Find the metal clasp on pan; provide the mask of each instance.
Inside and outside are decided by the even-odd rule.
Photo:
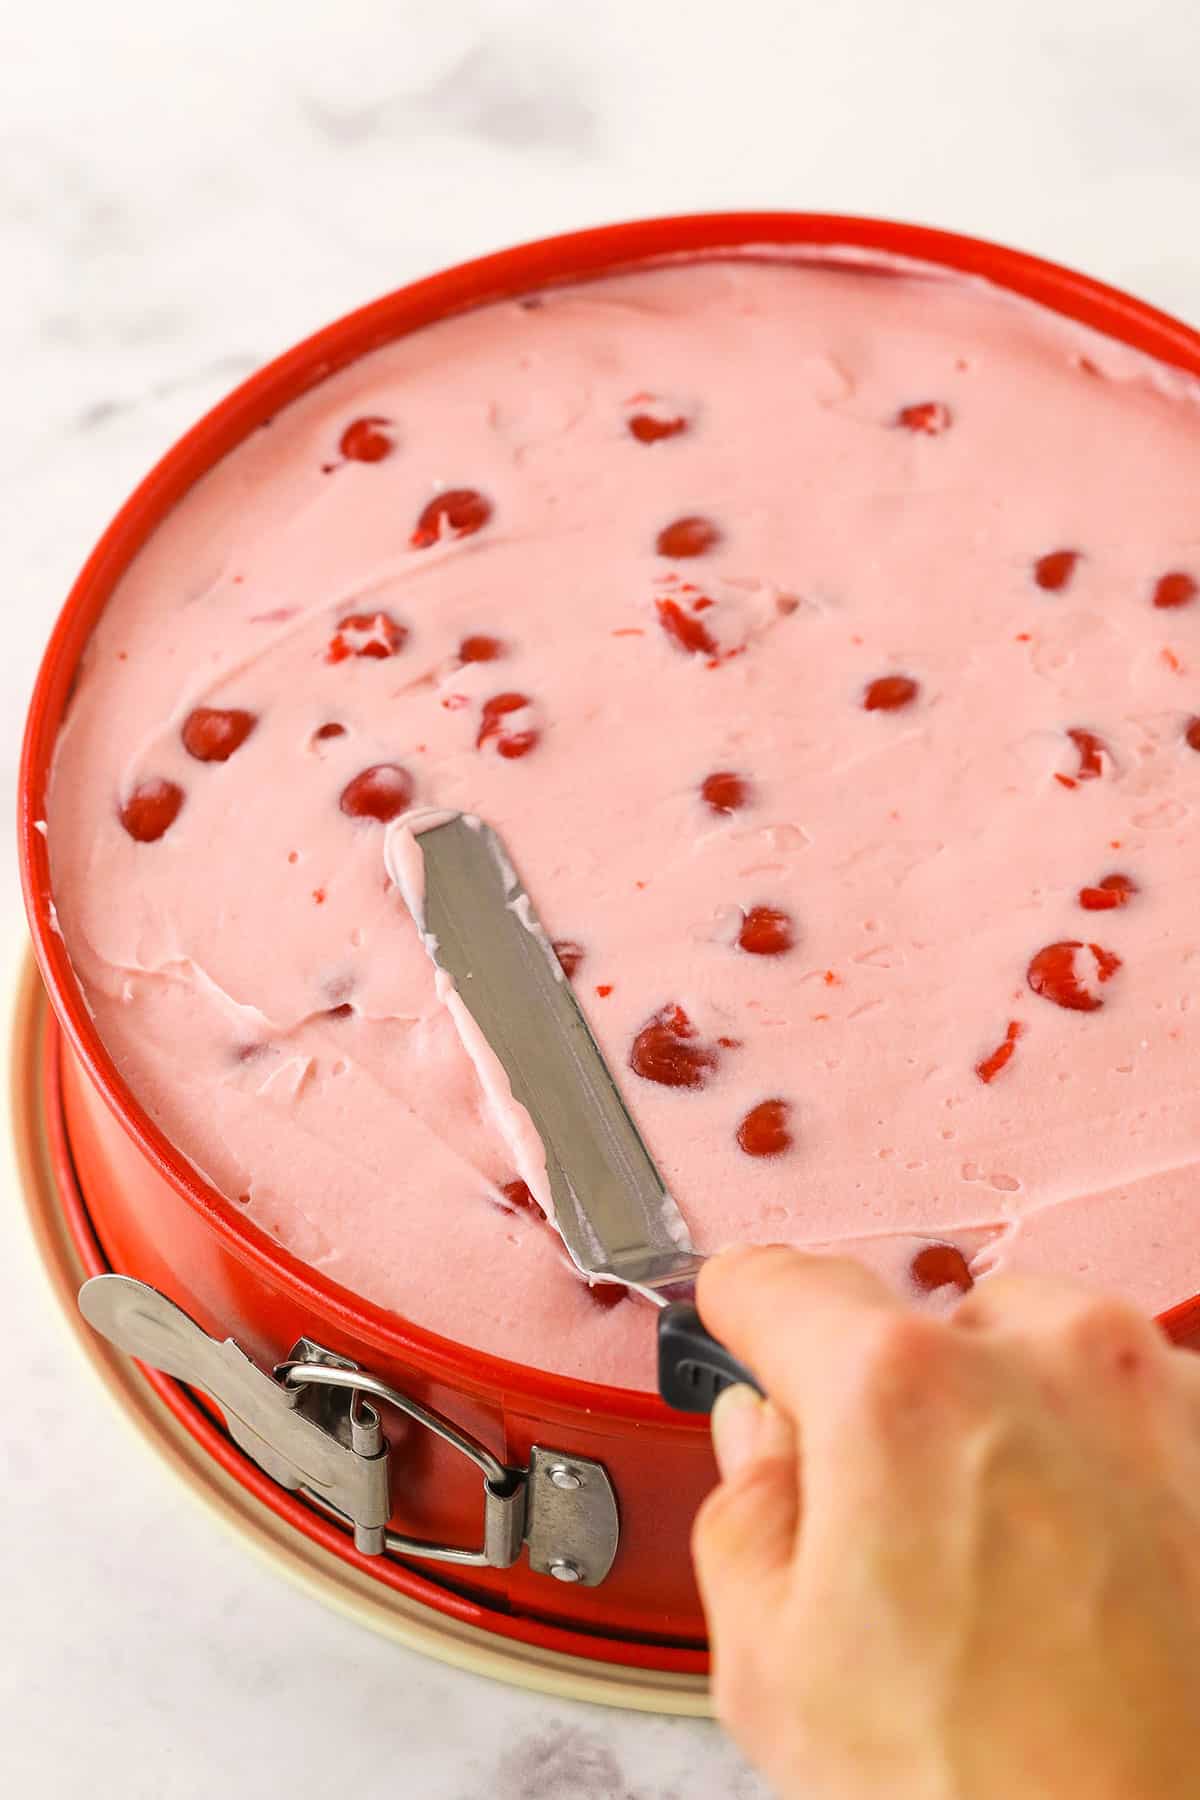
[[[231,1438],[272,1478],[352,1528],[359,1552],[479,1567],[507,1568],[515,1563],[527,1543],[531,1569],[558,1579],[595,1586],[606,1578],[615,1557],[620,1530],[615,1496],[602,1464],[568,1453],[535,1445],[527,1469],[513,1469],[450,1421],[358,1366],[304,1337],[271,1375],[258,1367],[233,1340],[216,1341],[159,1291],[122,1275],[92,1277],[80,1290],[79,1305],[89,1323],[118,1347],[175,1378],[207,1392],[221,1406]],[[460,1547],[411,1538],[386,1528],[391,1509],[391,1453],[374,1400],[388,1404],[474,1462],[482,1477],[484,1511],[481,1547]]]

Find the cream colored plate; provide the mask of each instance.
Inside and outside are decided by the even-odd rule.
[[[378,1583],[292,1529],[214,1462],[160,1401],[129,1362],[87,1327],[74,1302],[85,1273],[62,1217],[47,1148],[42,1097],[38,1080],[48,1007],[31,955],[27,955],[20,976],[10,1042],[10,1090],[17,1172],[42,1264],[66,1323],[86,1361],[128,1423],[214,1517],[280,1573],[319,1600],[398,1643],[454,1666],[550,1695],[643,1711],[695,1716],[710,1715],[707,1683],[703,1677],[625,1668],[514,1642],[449,1618]]]

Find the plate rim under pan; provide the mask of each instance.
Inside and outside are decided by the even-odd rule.
[[[139,1366],[90,1329],[74,1301],[87,1271],[66,1216],[49,1152],[42,1073],[43,1051],[52,1021],[49,1002],[29,948],[22,955],[6,1041],[13,1183],[19,1194],[43,1274],[79,1355],[126,1424],[208,1514],[277,1573],[316,1600],[391,1641],[450,1666],[548,1696],[644,1712],[704,1718],[713,1716],[707,1679],[704,1675],[639,1667],[584,1657],[513,1639],[453,1617],[385,1585],[292,1526],[233,1472],[239,1463],[254,1467],[235,1446],[224,1467],[164,1400]]]

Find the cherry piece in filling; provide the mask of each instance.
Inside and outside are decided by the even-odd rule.
[[[459,647],[459,659],[464,663],[473,663],[493,661],[504,655],[504,645],[500,640],[492,636],[481,634],[473,634],[463,639]]]
[[[939,402],[928,401],[903,407],[896,417],[895,424],[916,433],[934,436],[945,432],[951,423],[952,416],[948,407]]]
[[[429,501],[422,511],[410,540],[413,548],[426,548],[445,538],[461,538],[478,532],[492,517],[491,501],[474,489],[449,489]]]
[[[527,1184],[522,1179],[516,1179],[500,1186],[500,1191],[511,1210],[528,1212],[540,1220],[544,1217]]]
[[[721,540],[720,530],[710,519],[699,515],[688,515],[675,520],[661,529],[656,540],[656,548],[659,555],[673,559],[681,559],[699,556],[714,548]]]
[[[669,638],[688,654],[700,653],[710,656],[717,654],[718,644],[701,619],[690,614],[675,599],[660,599],[655,602],[660,623]]]
[[[1104,758],[1111,755],[1104,740],[1089,730],[1081,728],[1070,728],[1066,734],[1079,752],[1080,761],[1074,777],[1059,775],[1055,776],[1063,786],[1073,787],[1076,782],[1100,778],[1105,774]]]
[[[1092,1012],[1104,1005],[1103,997],[1084,984],[1084,979],[1092,975],[1098,984],[1106,983],[1121,966],[1121,959],[1101,946],[1070,940],[1047,945],[1032,958],[1027,971],[1028,985],[1034,993],[1068,1010]]]
[[[348,460],[370,463],[379,462],[389,455],[394,447],[394,440],[389,431],[390,421],[381,416],[365,416],[352,421],[343,432],[339,442],[339,449],[342,456]]]
[[[184,803],[185,793],[175,782],[155,777],[139,784],[126,799],[120,809],[121,822],[128,834],[138,842],[147,843],[159,840],[174,822]]]
[[[346,727],[338,722],[331,721],[322,725],[315,731],[314,736],[318,741],[327,741],[345,735]]]
[[[528,728],[515,732],[507,732],[501,722],[506,716],[530,707],[531,702],[527,696],[513,691],[494,696],[484,703],[476,743],[478,749],[494,738],[497,753],[506,758],[511,759],[522,757],[534,748],[539,740],[540,734],[536,729]]]
[[[659,1011],[635,1037],[630,1054],[630,1067],[642,1078],[664,1086],[697,1089],[703,1087],[718,1065],[718,1056],[714,1047],[699,1040],[694,1027],[681,1007],[670,1004]]]
[[[1176,570],[1165,573],[1156,582],[1153,594],[1153,603],[1156,608],[1168,609],[1190,604],[1200,593],[1200,585],[1189,572]]]
[[[1124,906],[1132,895],[1138,892],[1137,886],[1129,876],[1118,873],[1103,877],[1097,885],[1081,888],[1078,897],[1080,906],[1089,911],[1111,910]]]
[[[750,799],[750,787],[746,779],[738,773],[727,771],[717,771],[705,778],[700,790],[703,801],[716,813],[729,815],[747,805]]]
[[[1200,751],[1200,716],[1194,716],[1189,721],[1185,730],[1185,740],[1190,748],[1196,751]]]
[[[975,1283],[964,1253],[950,1243],[930,1242],[915,1254],[910,1265],[910,1277],[917,1289],[924,1293],[933,1293],[939,1289],[951,1286],[963,1293],[970,1291]]]
[[[521,758],[535,748],[539,740],[539,734],[535,729],[518,733],[502,733],[497,740],[496,746],[499,756],[509,760]]]
[[[600,1281],[588,1284],[587,1289],[588,1297],[592,1303],[602,1311],[609,1311],[629,1297],[629,1290],[620,1282]]]
[[[226,762],[247,739],[257,723],[256,715],[240,709],[197,708],[191,712],[185,722],[181,734],[184,747],[191,756],[203,762]]]
[[[986,1084],[990,1083],[1007,1065],[1012,1058],[1017,1040],[1020,1036],[1023,1028],[1019,1022],[1013,1020],[1008,1024],[1005,1040],[975,1066],[975,1071],[980,1080]]]
[[[740,948],[754,955],[778,955],[792,948],[795,938],[793,921],[789,914],[777,908],[760,905],[751,908],[745,916],[738,939]]]
[[[412,778],[406,769],[396,764],[379,764],[367,768],[354,777],[343,790],[340,800],[341,811],[350,816],[387,823],[408,809],[412,800],[414,789]]]
[[[335,664],[353,656],[376,660],[386,659],[397,653],[408,639],[408,629],[385,611],[353,613],[341,619],[327,651],[327,660]]]
[[[737,1129],[737,1141],[743,1152],[753,1157],[773,1157],[781,1154],[791,1147],[793,1139],[789,1126],[790,1105],[782,1099],[770,1099],[759,1103],[746,1114]]]
[[[909,676],[896,674],[876,678],[870,682],[864,691],[862,704],[866,711],[892,711],[901,709],[913,703],[919,692],[919,683]]]
[[[688,429],[688,421],[683,417],[659,418],[645,412],[632,415],[627,421],[629,433],[641,444],[650,444],[679,435]]]
[[[1081,554],[1076,550],[1064,549],[1043,554],[1034,564],[1034,577],[1037,584],[1042,590],[1057,592],[1065,588],[1071,579]]]
[[[573,978],[584,958],[584,948],[573,940],[554,940],[552,946],[565,975],[569,979]]]

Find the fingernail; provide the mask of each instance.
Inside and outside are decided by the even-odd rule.
[[[748,1385],[741,1383],[725,1389],[719,1396],[711,1414],[711,1429],[714,1452],[722,1479],[729,1479],[755,1456],[762,1423],[762,1402],[758,1394]]]

